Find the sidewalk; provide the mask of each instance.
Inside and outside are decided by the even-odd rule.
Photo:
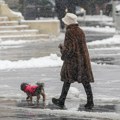
[[[115,109],[114,106],[113,106],[114,112],[107,113],[103,112],[99,112],[99,113],[95,115],[96,114],[92,111],[90,115],[89,112],[80,112],[75,110],[79,108],[79,104],[84,105],[86,102],[86,96],[83,89],[82,85],[77,83],[72,84],[72,88],[73,87],[77,88],[80,92],[79,96],[78,97],[73,93],[69,93],[67,97],[66,104],[68,108],[68,109],[72,110],[72,114],[71,111],[64,111],[64,113],[66,115],[65,119],[63,114],[62,113],[63,111],[59,110],[52,111],[48,110],[43,110],[27,108],[20,108],[16,106],[16,102],[25,98],[25,94],[21,91],[19,87],[22,82],[27,82],[34,83],[38,81],[44,81],[45,85],[45,89],[47,96],[47,103],[51,103],[51,98],[55,96],[58,97],[60,93],[61,89],[63,83],[60,80],[60,74],[59,76],[60,71],[60,67],[40,68],[22,69],[4,70],[0,71],[1,82],[0,87],[1,102],[0,103],[0,117],[5,119],[1,119],[3,120],[7,120],[9,117],[10,119],[11,120],[18,119],[22,120],[31,119],[35,119],[44,118],[50,120],[65,120],[81,120],[79,119],[78,119],[78,112],[80,117],[80,118],[86,120],[93,120],[89,118],[97,119],[95,118],[98,117],[97,120],[105,120],[106,118],[104,115],[106,114],[108,119],[112,116],[116,118],[120,111],[116,110],[120,110],[119,107],[120,99],[119,101],[120,93],[119,95],[120,88],[120,84],[119,80],[120,76],[120,70],[119,66],[99,65],[95,65],[93,64],[92,66],[95,79],[95,83],[92,84],[93,91],[94,95],[94,99],[95,105],[99,105],[101,106],[108,105],[106,106],[116,105],[118,106],[118,109]],[[76,116],[72,116],[73,114],[77,115],[77,118]],[[3,85],[6,89],[2,88]],[[108,115],[111,114],[111,116]]]

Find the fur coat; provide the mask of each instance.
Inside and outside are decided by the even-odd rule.
[[[91,65],[88,51],[85,39],[85,35],[83,31],[79,28],[78,24],[73,24],[68,26],[67,26],[65,35],[64,44],[60,46],[59,45],[60,49],[62,56],[61,54],[61,59],[64,61],[63,64],[61,71],[61,79],[62,81],[72,83],[77,81],[78,83],[89,82],[94,82],[94,79],[91,67]]]

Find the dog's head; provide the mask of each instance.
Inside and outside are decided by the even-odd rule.
[[[28,86],[28,83],[22,83],[20,87],[22,91],[24,91],[27,84]]]
[[[44,83],[41,83],[37,82],[36,85],[37,85],[41,88],[45,87],[44,86]]]

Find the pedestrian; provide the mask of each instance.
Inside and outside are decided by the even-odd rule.
[[[77,3],[76,0],[66,0],[67,12],[70,13],[74,13],[75,15],[76,11],[76,7]]]
[[[67,5],[66,7],[67,1],[65,0],[55,0],[55,5],[56,5],[55,9],[57,14],[57,16],[60,21],[60,26],[63,31],[64,28],[64,24],[62,20],[62,19],[65,15],[66,13]]]
[[[67,13],[63,19],[62,20],[64,23],[66,27],[66,31],[65,35],[64,44],[60,44],[59,46],[61,54],[61,58],[63,61],[63,65],[61,71],[61,81],[64,81],[62,91],[60,96],[59,99],[55,98],[52,98],[52,102],[56,105],[62,108],[64,107],[66,97],[70,87],[71,83],[77,82],[82,84],[84,87],[87,97],[87,103],[84,107],[87,109],[92,109],[94,105],[93,98],[92,89],[90,83],[90,82],[94,82],[94,79],[92,71],[91,66],[89,55],[85,39],[85,35],[82,29],[78,27],[77,17],[75,14],[71,13]]]

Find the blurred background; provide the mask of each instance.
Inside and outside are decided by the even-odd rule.
[[[100,10],[104,11],[103,12],[103,14],[110,16],[112,15],[112,0],[5,0],[5,1],[9,6],[12,10],[17,11],[23,12],[22,13],[26,20],[27,19],[34,19],[42,17],[55,17],[59,15],[57,14],[61,14],[57,12],[64,12],[60,10],[63,9],[65,13],[66,12],[71,12],[77,14],[78,16],[82,16],[85,9],[87,15],[95,15],[100,14]],[[58,9],[59,7],[59,11]]]

